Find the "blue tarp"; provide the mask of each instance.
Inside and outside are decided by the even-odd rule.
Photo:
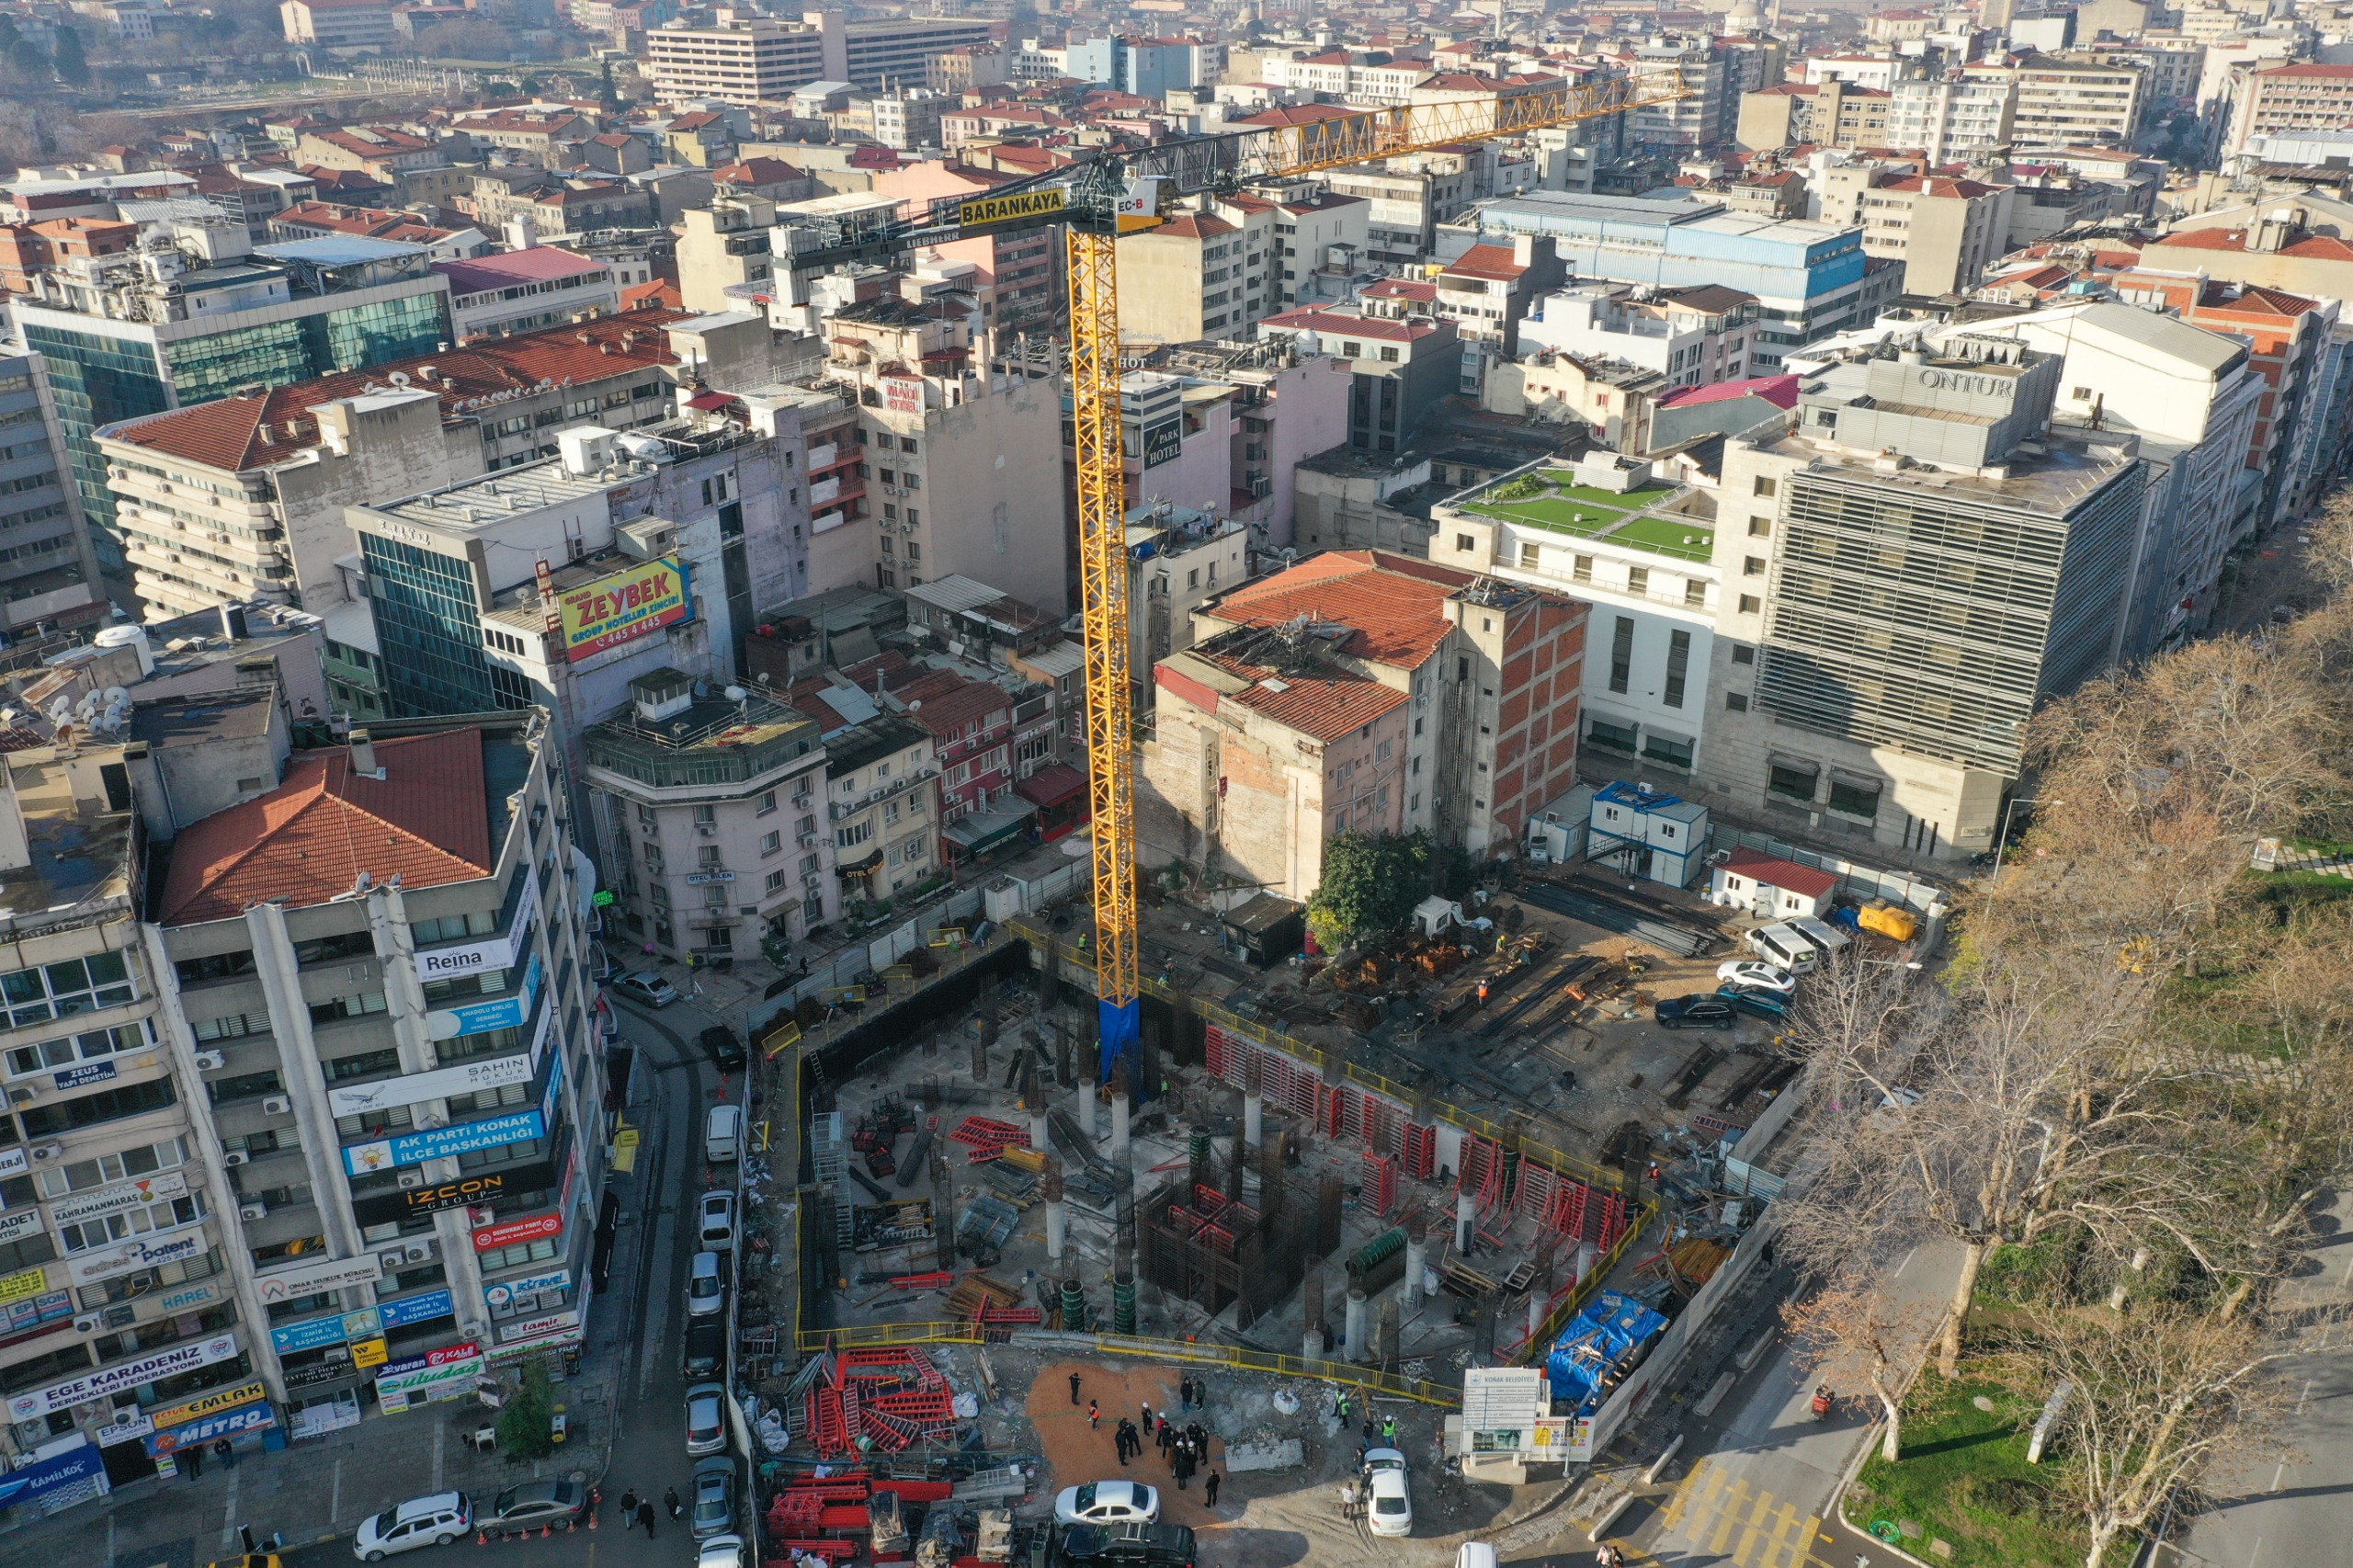
[[[1116,1065],[1125,1062],[1132,1101],[1139,1104],[1148,1097],[1147,1087],[1142,1081],[1140,1055],[1140,998],[1122,1005],[1098,1001],[1098,1023],[1100,1034],[1098,1082],[1108,1084]]]
[[[1563,1331],[1547,1357],[1547,1370],[1554,1399],[1581,1408],[1607,1374],[1662,1331],[1667,1322],[1661,1314],[1616,1291],[1601,1291]]]

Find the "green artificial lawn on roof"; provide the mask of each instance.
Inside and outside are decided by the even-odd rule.
[[[1611,542],[1624,543],[1679,559],[1698,562],[1711,558],[1713,529],[1688,519],[1665,515],[1634,517],[1609,533]]]

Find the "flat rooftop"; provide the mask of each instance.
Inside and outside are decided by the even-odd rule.
[[[1576,483],[1571,468],[1543,470],[1531,475],[1540,493],[1506,501],[1493,498],[1500,486],[1490,485],[1460,504],[1462,511],[1514,524],[1624,546],[1680,561],[1705,562],[1712,558],[1714,531],[1711,522],[1668,509],[1691,494],[1691,487],[1651,481],[1621,494]]]
[[[132,812],[107,811],[99,767],[119,761],[119,747],[83,748],[77,756],[61,758],[52,746],[40,744],[0,756],[8,767],[28,841],[30,866],[0,876],[0,929],[17,937],[39,929],[48,917],[70,917],[110,900],[123,900],[130,914]]]

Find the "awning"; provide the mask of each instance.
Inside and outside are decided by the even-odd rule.
[[[881,865],[883,859],[883,852],[879,846],[855,860],[837,862],[837,872],[846,875],[858,875],[862,874]]]
[[[686,407],[700,411],[715,411],[726,408],[736,403],[737,399],[730,395],[714,392],[705,392],[687,400]]]
[[[1015,784],[1015,790],[1018,795],[1042,808],[1056,806],[1085,791],[1087,787],[1086,776],[1067,764],[1053,763]]]
[[[1024,800],[1007,799],[993,810],[970,813],[943,828],[942,835],[962,857],[985,853],[1025,832],[1038,807]]]

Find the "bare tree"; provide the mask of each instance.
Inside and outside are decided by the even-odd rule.
[[[2286,1352],[2251,1322],[2166,1306],[2124,1317],[2104,1312],[2059,1309],[2048,1312],[2006,1348],[2001,1360],[2025,1387],[2069,1389],[2053,1430],[2060,1463],[2088,1532],[2086,1568],[2104,1568],[2109,1548],[2122,1534],[2148,1529],[2170,1498],[2261,1438],[2286,1403],[2271,1367]]]
[[[1863,1385],[1879,1405],[1883,1423],[1881,1453],[1889,1463],[1899,1459],[1902,1433],[1901,1399],[1937,1325],[1938,1313],[1934,1301],[1903,1297],[1883,1286],[1884,1269],[1852,1267],[1813,1294],[1784,1302],[1780,1316],[1809,1373],[1836,1388]]]

